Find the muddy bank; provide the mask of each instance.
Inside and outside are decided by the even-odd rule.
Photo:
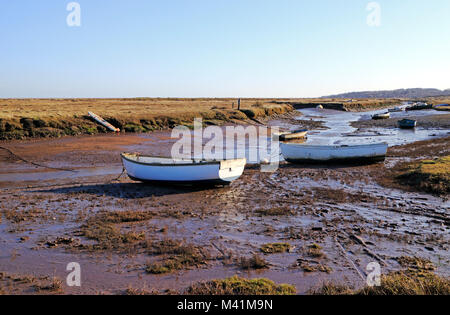
[[[450,190],[450,175],[449,166],[450,144],[450,137],[438,139],[418,142],[402,146],[393,147],[389,149],[388,154],[393,160],[392,164],[387,168],[383,174],[374,175],[382,186],[412,191],[418,191],[435,195],[440,196],[446,199]]]
[[[417,120],[419,128],[429,128],[434,129],[438,128],[443,129],[450,129],[450,114],[443,114],[422,116],[419,114],[413,113],[406,118],[410,119]],[[366,128],[378,127],[381,128],[398,128],[398,121],[404,116],[399,116],[399,117],[382,120],[371,120],[357,121],[351,123],[352,127],[361,129]]]
[[[181,292],[201,281],[227,278],[236,275],[246,278],[266,278],[275,282],[293,285],[299,295],[326,282],[344,282],[357,288],[365,286],[360,274],[367,275],[366,265],[378,261],[384,274],[404,269],[401,257],[407,256],[430,260],[440,276],[449,277],[449,202],[432,195],[395,188],[386,188],[377,182],[377,178],[398,162],[397,152],[404,160],[425,154],[430,157],[448,147],[448,142],[427,142],[393,148],[386,163],[369,166],[310,166],[283,164],[276,173],[261,173],[258,168],[247,169],[242,178],[227,188],[197,189],[144,185],[132,181],[124,177],[117,181],[112,174],[78,177],[75,184],[71,178],[39,183],[44,187],[27,188],[23,185],[0,190],[0,248],[0,269],[9,275],[18,274],[63,279],[67,276],[66,267],[69,262],[79,262],[83,272],[82,288],[69,288],[62,284],[63,293],[92,293],[121,294],[125,292]],[[113,162],[112,157],[131,146],[155,154],[168,141],[162,134],[148,142],[146,136],[128,135],[115,139],[111,136],[97,137],[99,142],[80,139],[78,145],[67,139],[54,139],[46,152],[35,155],[44,161],[81,165],[96,161],[97,168]],[[15,148],[31,158],[42,140],[21,143]],[[79,158],[89,151],[85,161]]]
[[[364,287],[368,263],[379,262],[384,275],[405,269],[404,261],[427,261],[439,276],[449,277],[450,205],[447,199],[412,189],[391,179],[389,173],[400,163],[448,155],[449,137],[390,147],[386,163],[367,166],[294,165],[283,163],[275,173],[262,173],[257,166],[246,169],[242,177],[227,188],[187,188],[138,184],[125,177],[117,178],[122,169],[119,154],[124,151],[167,156],[174,141],[166,130],[144,134],[103,135],[12,141],[4,144],[17,154],[36,163],[54,167],[73,168],[77,173],[52,170],[24,163],[5,151],[0,151],[0,271],[4,272],[4,281],[0,280],[0,292],[36,292],[37,288],[54,287],[66,294],[138,294],[142,293],[165,294],[190,291],[209,292],[218,282],[213,280],[233,277],[270,279],[269,288],[279,290],[278,284],[289,284],[289,293],[305,294],[327,282],[347,284],[357,289]],[[312,131],[311,141],[321,137],[335,141],[354,131],[348,122],[359,119],[361,114],[310,110],[302,118],[286,117],[264,123],[289,128],[310,121],[324,128]],[[66,267],[69,262],[79,262],[83,275],[82,288],[70,288],[65,285]],[[12,291],[7,286],[16,279],[24,279],[24,274],[39,282],[27,282]]]

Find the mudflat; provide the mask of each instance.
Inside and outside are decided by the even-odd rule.
[[[90,293],[123,294],[141,292],[158,294],[187,292],[200,281],[227,278],[233,276],[267,278],[275,282],[292,285],[296,293],[307,293],[327,282],[344,282],[357,288],[365,286],[366,266],[372,262],[379,263],[384,273],[412,268],[431,270],[442,277],[449,277],[449,201],[442,195],[429,193],[397,181],[396,164],[448,156],[449,139],[442,127],[440,137],[391,147],[385,163],[366,166],[294,165],[283,162],[275,173],[261,173],[257,164],[247,168],[242,177],[227,188],[188,188],[147,185],[134,182],[124,176],[117,179],[122,170],[119,153],[127,151],[158,155],[167,155],[174,140],[168,131],[139,134],[85,136],[3,142],[2,145],[21,157],[40,165],[69,170],[48,169],[25,163],[4,150],[0,151],[0,242],[1,291],[13,293]],[[66,287],[67,266],[72,261],[81,265],[83,286],[79,287]],[[309,141],[322,141],[321,137],[329,139],[330,128],[317,128]],[[324,114],[305,111],[298,121],[299,126],[309,114],[326,123],[331,119]],[[355,131],[356,135],[370,131],[372,127]],[[294,123],[290,118],[285,124]]]

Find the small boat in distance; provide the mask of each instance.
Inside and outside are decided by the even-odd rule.
[[[292,163],[310,164],[331,163],[341,163],[345,164],[364,163],[372,163],[384,161],[387,153],[388,145],[387,143],[383,143],[364,145],[350,145],[352,146],[342,145],[338,146],[332,145],[327,145],[321,146],[285,143],[281,143],[281,152],[285,160]]]
[[[405,108],[401,107],[395,107],[391,109],[388,109],[388,112],[392,113],[395,112],[401,112],[405,111]]]
[[[435,110],[442,111],[450,111],[450,105],[448,104],[441,104],[437,105],[433,107]]]
[[[177,159],[158,157],[145,156],[137,154],[124,153],[121,154],[123,165],[131,179],[136,181],[154,183],[163,183],[179,185],[228,185],[242,175],[246,164],[246,158],[240,159],[217,161],[213,161],[189,159]]]
[[[390,117],[390,113],[385,113],[381,114],[376,114],[372,116],[372,119],[375,120],[389,119]]]
[[[406,111],[411,111],[422,110],[433,109],[433,105],[432,104],[422,103],[417,103],[414,105],[406,108]]]
[[[303,139],[307,137],[308,130],[306,129],[301,129],[303,130],[298,130],[287,132],[279,133],[275,133],[273,134],[273,138],[277,138],[277,136],[280,141],[286,141],[299,139]]]
[[[414,129],[417,125],[417,121],[415,120],[408,119],[405,119],[398,121],[398,124],[399,128],[404,129]]]

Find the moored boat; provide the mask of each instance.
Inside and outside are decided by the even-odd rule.
[[[389,119],[390,117],[390,113],[385,113],[381,114],[376,114],[372,116],[372,119],[375,120]]]
[[[387,153],[388,145],[387,143],[383,143],[364,145],[342,145],[338,146],[332,145],[326,145],[322,146],[297,144],[281,143],[281,152],[285,160],[292,163],[331,163],[331,162],[348,164],[357,162],[362,163],[372,163],[382,161],[384,161]]]
[[[405,119],[398,121],[398,124],[399,128],[404,129],[414,129],[417,125],[417,121],[415,120],[408,119]]]
[[[395,112],[401,112],[405,111],[405,108],[401,107],[395,107],[391,109],[388,109],[388,112],[392,113]]]
[[[246,163],[246,159],[239,159],[215,161],[188,159],[177,159],[157,157],[145,156],[137,154],[123,153],[121,156],[124,167],[129,177],[133,180],[144,182],[164,183],[180,185],[227,185],[241,176],[244,170]]]
[[[437,105],[433,107],[435,110],[442,111],[450,111],[450,105],[448,104],[441,104]]]
[[[412,106],[406,108],[406,111],[413,111],[422,110],[433,109],[433,105],[431,104],[423,103],[419,103]]]

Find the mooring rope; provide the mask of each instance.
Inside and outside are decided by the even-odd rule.
[[[44,165],[40,164],[27,160],[16,154],[11,150],[8,148],[0,146],[0,149],[6,151],[17,159],[25,163],[33,165],[39,167],[56,170],[71,172],[78,172],[72,169],[57,168]]]
[[[110,182],[119,181],[119,179],[126,173],[126,169],[123,165],[123,169],[121,174],[115,179],[111,180],[112,181]]]
[[[337,237],[334,237],[334,239],[340,249],[346,258],[348,262],[350,262],[353,267],[364,283],[366,280],[366,279],[362,273],[358,268],[351,258],[349,256],[344,248],[337,239]]]

